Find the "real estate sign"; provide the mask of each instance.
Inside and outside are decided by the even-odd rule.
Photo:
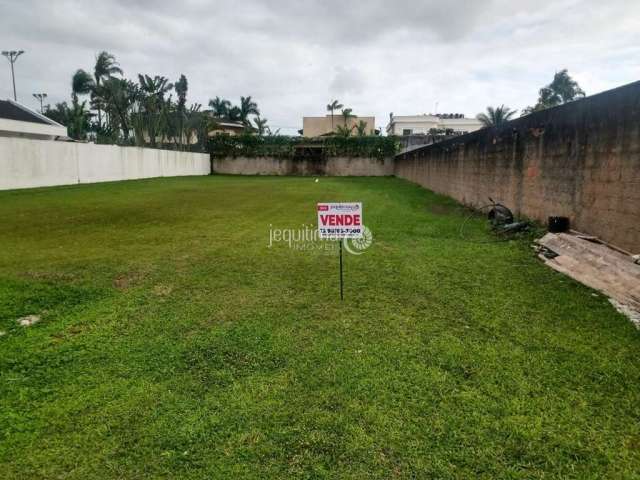
[[[352,203],[317,203],[318,225],[319,236],[322,239],[362,238],[364,229],[362,213],[362,202],[354,202]]]

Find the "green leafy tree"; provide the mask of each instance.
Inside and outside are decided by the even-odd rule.
[[[96,62],[94,68],[94,80],[96,89],[100,86],[103,81],[114,75],[122,75],[123,72],[115,58],[115,56],[105,51],[101,51],[96,57]],[[102,126],[102,110],[103,106],[98,96],[94,102],[94,104],[98,112],[98,126]]]
[[[335,131],[337,136],[346,138],[351,136],[353,129],[353,127],[350,128],[346,125],[337,125]]]
[[[95,84],[94,80],[90,74],[84,70],[78,69],[75,73],[72,78],[72,98],[75,98],[77,100],[80,95],[87,95],[92,93],[95,88]]]
[[[139,74],[138,78],[140,98],[140,104],[139,113],[151,146],[156,147],[158,138],[162,141],[166,140],[169,130],[171,106],[171,97],[165,98],[166,94],[172,90],[173,86],[166,77],[156,75],[153,77],[146,75]]]
[[[223,99],[217,96],[216,95],[215,99],[211,99],[209,102],[209,106],[212,110],[212,112],[215,117],[222,118],[227,117],[231,108],[231,103],[229,100]]]
[[[90,129],[91,125],[91,112],[88,110],[86,101],[80,102],[74,97],[70,106],[65,102],[56,104],[55,109],[48,106],[45,112],[45,116],[67,127],[67,132],[68,136],[77,140],[85,140]]]
[[[525,108],[522,114],[525,115],[537,111],[567,103],[584,97],[585,93],[576,81],[570,77],[567,68],[555,73],[551,83],[539,90],[539,97],[536,105]]]
[[[260,114],[257,103],[253,101],[251,96],[245,97],[242,96],[240,99],[240,107],[239,105],[240,113],[240,120],[246,127],[251,125],[249,117],[251,115],[259,116]]]
[[[237,122],[242,121],[242,112],[239,106],[233,106],[228,110],[227,115],[228,120]]]
[[[116,140],[120,137],[121,132],[125,141],[129,140],[131,129],[132,131],[131,112],[132,108],[138,97],[138,89],[136,85],[129,80],[114,77],[110,77],[103,81],[101,85],[96,88],[96,97],[99,97],[107,115],[108,121],[109,132],[111,136],[115,136]]]
[[[181,75],[178,81],[174,82],[174,87],[177,97],[176,110],[177,136],[174,136],[174,141],[177,137],[177,145],[184,145],[184,142],[188,142],[189,140],[184,138],[185,136],[185,131],[184,126],[186,118],[186,101],[188,89],[188,82],[185,75]]]
[[[334,100],[326,106],[328,112],[329,111],[331,115],[331,126],[332,132],[334,129],[334,112],[343,108],[343,107],[342,103],[341,105],[338,100]]]
[[[486,113],[480,113],[476,118],[482,123],[484,127],[495,127],[499,126],[508,121],[516,114],[517,110],[512,110],[504,105],[499,106],[501,107],[487,107]]]
[[[362,137],[366,136],[367,134],[367,128],[368,126],[366,121],[362,120],[360,120],[356,126],[356,130],[357,136]]]
[[[68,121],[68,106],[66,102],[58,103],[53,108],[51,105],[47,105],[44,110],[44,115],[49,118],[58,123],[66,126]]]
[[[258,136],[262,136],[268,131],[267,120],[266,118],[262,118],[258,116],[254,119],[254,123],[257,130]]]
[[[344,125],[344,126],[348,126],[348,122],[350,118],[355,118],[356,116],[352,113],[352,109],[350,108],[346,108],[341,111],[341,116],[343,117]]]

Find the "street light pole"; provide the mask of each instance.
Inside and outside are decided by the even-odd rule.
[[[23,49],[18,51],[12,50],[14,51],[1,51],[2,55],[6,57],[10,63],[11,67],[12,82],[13,84],[14,101],[17,101],[15,81],[14,64],[17,59],[20,55],[24,53]]]
[[[41,111],[40,113],[43,114],[43,101],[47,96],[47,94],[45,93],[34,93],[33,96],[40,101]]]

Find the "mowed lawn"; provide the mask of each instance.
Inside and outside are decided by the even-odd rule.
[[[533,255],[529,236],[497,243],[480,217],[464,222],[469,213],[453,201],[394,178],[294,178],[216,176],[149,180],[4,192],[0,193],[0,336],[0,477],[4,479],[283,478],[640,478],[640,333],[600,295],[543,266]],[[317,201],[363,201],[364,219],[375,239],[364,255],[345,255],[345,301],[339,302],[337,251],[291,248],[282,242],[269,248],[269,229],[315,226]],[[30,314],[42,316],[39,324],[21,328],[15,320]]]

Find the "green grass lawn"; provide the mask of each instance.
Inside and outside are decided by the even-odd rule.
[[[467,212],[456,203],[401,180],[389,178],[293,178],[216,176],[149,180],[5,192],[0,193],[0,345],[0,475],[3,479],[280,478],[640,478],[640,333],[601,296],[542,265],[532,254],[530,237],[496,243],[480,218],[471,219],[459,233]],[[283,243],[269,247],[269,229],[315,225],[316,201],[363,201],[365,222],[374,233],[374,243],[362,256],[345,256],[346,301],[339,303],[337,252],[318,249],[296,250]],[[41,315],[41,322],[31,327],[18,326],[15,319],[30,314]]]

